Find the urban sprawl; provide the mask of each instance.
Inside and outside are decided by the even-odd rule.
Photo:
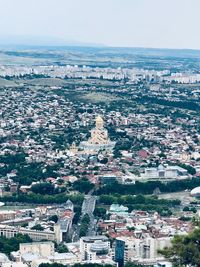
[[[81,65],[22,65],[0,65],[0,243],[0,267],[36,267],[44,263],[59,263],[65,265],[92,263],[122,267],[129,262],[148,266],[167,267],[172,265],[160,251],[171,246],[174,236],[178,235],[182,236],[192,232],[199,223],[200,209],[200,84],[200,73],[192,71],[177,71],[161,68],[160,70],[118,67],[119,68]]]

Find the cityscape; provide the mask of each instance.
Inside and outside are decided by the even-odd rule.
[[[200,53],[198,49],[167,48],[146,48],[134,45],[121,47],[117,42],[116,45],[69,44],[23,44],[22,39],[20,44],[2,44],[0,39],[0,267],[62,267],[66,266],[79,267],[200,267]],[[63,4],[62,8],[68,7],[70,0]]]

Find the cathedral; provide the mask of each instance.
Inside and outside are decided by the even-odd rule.
[[[85,153],[92,154],[96,153],[101,150],[112,151],[115,145],[115,142],[109,140],[108,133],[107,129],[104,128],[104,122],[101,116],[97,116],[96,121],[96,126],[91,131],[91,136],[88,141],[84,141],[80,143],[80,148],[84,150]]]

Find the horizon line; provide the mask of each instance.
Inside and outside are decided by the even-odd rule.
[[[164,50],[177,50],[182,51],[180,50],[193,51],[200,51],[200,48],[188,48],[164,47],[160,47],[142,46],[120,46],[101,44],[85,43],[85,46],[82,42],[79,44],[66,44],[31,44],[15,43],[17,44],[7,43],[0,43],[0,48],[13,47],[24,47],[45,48],[51,47],[54,48],[62,48],[69,47],[74,48],[72,47],[89,48],[103,48],[130,49],[140,49]]]

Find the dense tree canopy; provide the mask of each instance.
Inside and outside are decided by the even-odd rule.
[[[21,243],[25,243],[30,242],[32,241],[30,237],[27,235],[17,234],[16,236],[8,239],[5,237],[0,237],[0,251],[1,253],[10,254],[10,252],[19,250],[19,244]]]
[[[196,177],[195,178],[176,181],[172,181],[165,183],[163,183],[160,181],[136,182],[135,184],[129,185],[118,184],[117,181],[115,184],[109,185],[104,186],[97,190],[96,194],[100,195],[103,194],[118,193],[122,195],[126,195],[131,194],[129,195],[142,194],[153,194],[154,191],[157,187],[162,193],[167,192],[175,192],[182,191],[186,189],[192,189],[200,185],[200,178]]]
[[[94,185],[91,183],[90,182],[88,179],[84,178],[83,179],[76,181],[73,183],[73,189],[78,191],[82,193],[88,193],[92,188],[93,190]]]
[[[55,215],[53,215],[49,217],[49,221],[54,221],[56,224],[58,221],[58,217],[55,213]]]
[[[79,234],[80,237],[85,236],[86,236],[88,229],[88,227],[90,223],[90,218],[88,214],[85,214],[82,219],[81,222]]]
[[[54,185],[53,185],[49,183],[40,183],[33,185],[31,188],[32,192],[38,194],[50,194],[50,195],[54,193]]]
[[[180,205],[180,200],[174,200],[160,199],[156,196],[151,196],[139,195],[135,196],[129,195],[109,194],[111,195],[103,195],[99,196],[98,203],[101,205],[109,205],[113,204],[126,205],[131,213],[133,209],[134,210],[156,211],[162,215],[163,216],[168,216],[172,214],[170,208],[172,208],[176,207]],[[95,212],[94,211],[95,216],[99,216],[100,212],[101,212],[102,217],[105,213],[106,212],[99,208],[98,210],[96,207]]]
[[[36,225],[31,228],[32,230],[43,231],[45,229],[39,224]]]
[[[65,253],[69,252],[67,247],[63,244],[59,244],[56,249],[57,252],[60,253]]]
[[[81,205],[83,201],[84,197],[82,194],[68,195],[67,195],[63,193],[55,195],[45,195],[32,193],[28,194],[23,194],[21,193],[16,195],[10,196],[5,196],[1,198],[0,197],[0,201],[5,202],[16,202],[29,203],[40,204],[61,203],[65,203],[69,198],[74,204],[78,204]]]
[[[191,233],[187,235],[181,236],[175,236],[173,240],[172,241],[172,246],[163,250],[159,251],[162,254],[168,259],[172,262],[175,267],[183,266],[187,266],[200,267],[200,228],[199,228],[197,229],[196,229]]]
[[[56,187],[52,184],[51,183],[43,182],[44,183],[39,183],[32,186],[31,188],[32,192],[36,193],[37,194],[44,194],[51,195],[61,193],[65,191],[66,191],[66,187],[62,186],[63,187]]]

